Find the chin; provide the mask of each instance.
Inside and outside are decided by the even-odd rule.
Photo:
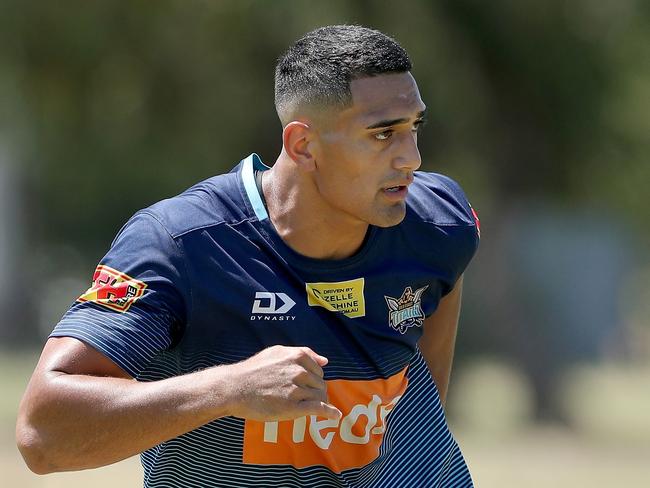
[[[391,227],[395,226],[399,224],[404,220],[406,213],[405,206],[400,205],[383,211],[380,215],[376,215],[374,221],[369,223],[375,226],[385,228]]]

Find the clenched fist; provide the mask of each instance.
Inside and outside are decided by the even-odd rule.
[[[326,365],[328,360],[307,347],[290,347],[276,345],[263,350],[247,360],[227,366],[234,400],[229,412],[231,416],[261,421],[292,419],[307,415],[315,415],[328,418],[337,419],[342,415],[338,408],[328,403],[326,384],[322,367]]]

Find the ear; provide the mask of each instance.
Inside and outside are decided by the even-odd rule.
[[[314,137],[312,128],[307,123],[296,121],[292,121],[286,125],[283,131],[283,149],[298,166],[305,171],[312,171],[316,168],[314,156],[310,150]]]

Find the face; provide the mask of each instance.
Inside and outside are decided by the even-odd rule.
[[[385,227],[396,225],[403,220],[406,210],[405,200],[415,171],[420,165],[421,161],[417,145],[417,130],[423,119],[425,106],[422,101],[414,78],[408,72],[356,79],[351,82],[352,105],[327,117],[326,121],[316,127],[317,136],[314,151],[316,166],[314,177],[320,196],[332,210],[347,220]]]

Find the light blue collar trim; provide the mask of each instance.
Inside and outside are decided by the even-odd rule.
[[[269,169],[257,154],[254,153],[243,160],[242,173],[242,178],[246,193],[256,215],[259,220],[262,221],[268,218],[268,214],[258,190],[255,180],[254,174],[254,170],[265,170]]]

